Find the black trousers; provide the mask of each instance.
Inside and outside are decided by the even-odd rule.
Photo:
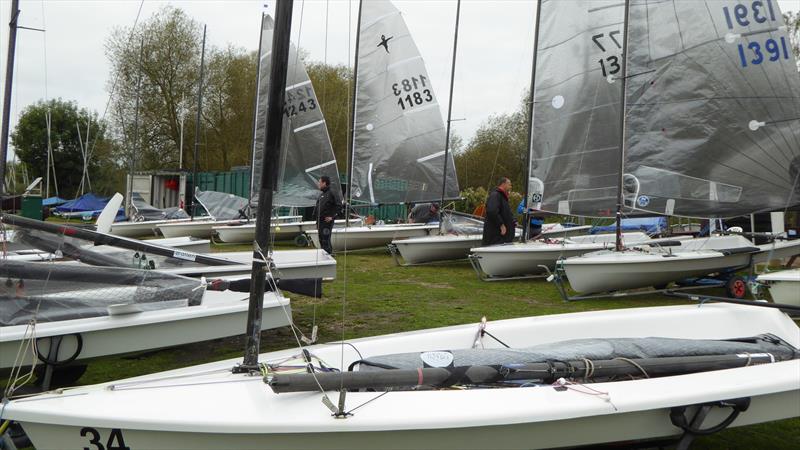
[[[334,223],[333,221],[328,223],[321,220],[318,225],[318,233],[320,245],[323,250],[332,255],[333,253],[331,242],[331,236]]]

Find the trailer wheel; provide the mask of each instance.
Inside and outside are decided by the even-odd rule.
[[[295,237],[294,240],[295,245],[299,247],[308,247],[309,245],[309,241],[307,237],[303,234],[302,234]]]
[[[740,299],[745,298],[747,291],[747,284],[743,277],[737,276],[733,276],[726,284],[726,289],[729,296],[733,298]]]

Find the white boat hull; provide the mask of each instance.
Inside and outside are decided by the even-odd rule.
[[[213,227],[213,232],[221,242],[230,243],[252,243],[255,239],[256,226],[254,222],[240,225],[217,226]],[[271,227],[270,237],[279,240],[293,239],[302,233],[301,223],[296,223],[286,223],[272,224]]]
[[[744,397],[751,398],[751,406],[730,425],[737,426],[800,416],[799,360],[676,376],[581,385],[607,395],[587,395],[587,389],[556,390],[547,385],[518,388],[398,391],[381,396],[378,392],[348,392],[346,409],[364,405],[346,419],[335,419],[321,403],[320,392],[274,394],[259,377],[230,373],[230,368],[240,360],[236,359],[101,385],[75,388],[61,393],[16,400],[6,405],[4,417],[20,422],[38,449],[81,448],[96,437],[102,444],[121,442],[134,449],[195,448],[199,449],[344,448],[550,448],[679,436],[682,431],[670,423],[669,408]],[[792,320],[776,310],[737,305],[708,304],[685,306],[616,310],[534,317],[489,322],[487,330],[515,347],[579,338],[660,336],[693,339],[725,339],[771,332],[796,347],[800,345],[800,333]],[[476,338],[477,325],[473,324],[354,340],[345,346],[334,343],[305,347],[333,367],[378,354],[470,348]],[[297,349],[262,355],[261,361],[277,361],[297,353]],[[731,411],[714,409],[705,424],[716,424]],[[491,349],[501,345],[486,337],[479,344]],[[328,392],[331,402],[337,403],[338,393]]]
[[[759,275],[757,279],[760,283],[764,283],[768,286],[769,292],[774,302],[793,305],[800,306],[800,269],[794,269],[775,272]]]
[[[469,256],[471,248],[481,243],[482,235],[468,235],[464,236],[444,235],[442,236],[430,236],[397,240],[390,242],[395,245],[406,264],[418,264],[430,262],[463,259]]]
[[[439,225],[429,225],[399,224],[397,225],[383,225],[356,227],[338,228],[332,229],[331,245],[334,252],[348,251],[379,247],[383,247],[395,240],[417,237],[427,236],[431,230],[437,230]],[[308,230],[307,234],[311,239],[315,247],[320,248],[317,230]]]
[[[48,356],[52,336],[66,336],[60,345],[57,360],[69,359],[78,349],[76,335],[80,335],[82,346],[75,361],[81,361],[105,356],[157,349],[237,335],[244,334],[249,294],[229,291],[206,291],[201,305],[180,307],[126,314],[39,323],[35,329],[38,350],[43,355]],[[25,338],[27,325],[16,325],[2,328],[0,335],[0,370],[12,368],[20,346]],[[262,329],[270,329],[289,325],[291,314],[290,300],[268,293],[265,297],[263,311]],[[33,354],[29,353],[23,356],[21,365],[27,366],[32,363]],[[284,307],[289,314],[284,313]]]
[[[160,236],[158,226],[173,223],[180,223],[190,221],[190,219],[177,219],[173,220],[160,220],[124,222],[116,222],[112,224],[109,233],[116,236],[135,238],[138,238],[150,236]]]
[[[272,255],[274,266],[273,275],[277,278],[288,279],[313,278],[334,279],[336,275],[336,260],[324,251],[315,249],[285,250],[274,251]],[[249,276],[252,271],[253,252],[234,252],[218,253],[214,255],[231,261],[231,265],[207,266],[189,266],[174,268],[163,268],[158,270],[163,272],[186,276],[211,278],[223,276],[244,275]]]
[[[213,227],[223,225],[229,223],[234,223],[240,221],[225,221],[219,222],[206,219],[196,219],[192,221],[176,223],[168,223],[156,226],[158,230],[165,238],[191,237],[207,239],[211,238],[213,231]]]
[[[732,268],[741,268],[750,264],[752,254],[744,253],[728,255],[714,251],[676,253],[672,255],[622,252],[618,253],[609,251],[564,260],[564,268],[572,290],[582,293],[594,293],[639,288],[664,286],[672,282],[688,278],[700,277]]]
[[[538,241],[534,241],[476,248],[471,249],[475,260],[481,271],[489,277],[510,277],[540,274],[545,270],[540,266],[545,266],[552,270],[560,259],[578,256],[591,252],[614,247],[614,235],[605,235],[573,236],[572,241],[556,243],[549,243]],[[624,233],[625,242],[640,242],[649,239],[644,233]]]

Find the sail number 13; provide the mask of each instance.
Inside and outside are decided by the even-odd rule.
[[[425,103],[432,102],[434,98],[428,84],[428,78],[421,74],[414,77],[404,79],[392,85],[393,94],[397,97],[397,102],[401,109],[405,110]]]

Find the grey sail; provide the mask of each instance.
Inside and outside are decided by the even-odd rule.
[[[338,198],[342,198],[338,169],[325,122],[314,90],[303,62],[298,59],[298,51],[293,44],[290,49],[289,62],[287,69],[287,83],[284,113],[287,119],[284,123],[279,177],[273,201],[274,206],[286,206],[305,207],[314,205],[319,194],[317,182],[320,176],[327,175],[331,180],[331,186]],[[258,204],[258,189],[252,188],[260,185],[266,123],[267,99],[271,61],[270,51],[272,44],[274,21],[270,16],[264,16],[257,93],[255,140],[253,153],[251,185],[252,198],[251,203]]]
[[[727,217],[778,209],[800,202],[798,179],[800,172],[800,77],[776,0],[741,2],[730,0],[677,0],[653,2],[634,0],[630,5],[625,166],[626,205],[632,210],[691,217]]]
[[[620,149],[619,111],[621,107],[622,84],[619,80],[623,37],[624,3],[620,0],[581,1],[577,0],[542,0],[540,8],[536,68],[533,97],[534,102],[529,190],[529,205],[548,212],[586,216],[609,216],[614,214],[619,173],[618,157]]]
[[[353,202],[371,204],[431,201],[441,198],[446,138],[440,107],[422,58],[400,13],[390,1],[368,1],[362,3],[359,41],[351,189]],[[444,196],[448,198],[458,198],[459,192],[453,159],[448,153],[448,175]]]

